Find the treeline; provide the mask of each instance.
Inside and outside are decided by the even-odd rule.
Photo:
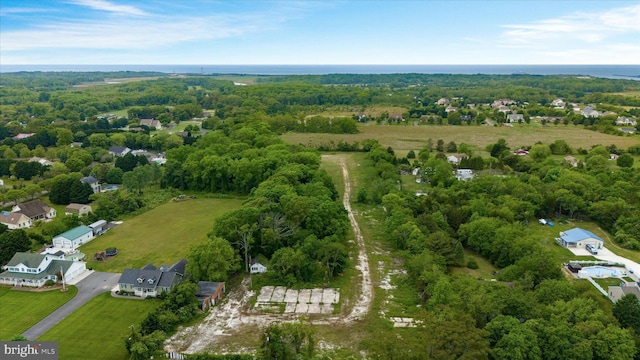
[[[252,258],[261,255],[270,259],[270,273],[274,281],[289,285],[299,282],[316,282],[337,276],[346,265],[348,254],[344,243],[348,228],[348,220],[344,208],[337,202],[338,194],[330,178],[325,171],[319,169],[320,161],[319,154],[302,147],[284,144],[266,130],[259,132],[251,126],[243,126],[233,131],[228,135],[218,132],[204,136],[192,146],[168,151],[163,185],[193,190],[250,194],[249,199],[241,209],[227,213],[216,221],[209,244],[192,249],[190,264],[191,271],[202,280],[213,280],[206,274],[215,274],[215,279],[220,280],[237,269],[232,251],[226,262],[218,264],[226,271],[220,272],[201,262],[208,258],[198,254],[211,251],[224,251],[225,243],[229,243],[240,254],[246,271]]]

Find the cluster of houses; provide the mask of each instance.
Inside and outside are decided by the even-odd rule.
[[[0,273],[0,284],[16,286],[41,287],[45,285],[48,280],[55,282],[60,280],[68,282],[81,274],[86,270],[86,266],[76,249],[83,244],[88,242],[105,231],[106,221],[100,220],[88,226],[82,225],[58,235],[53,238],[53,246],[46,249],[40,254],[36,254],[25,252],[17,252],[3,268],[4,272]]]
[[[22,229],[30,228],[37,221],[44,221],[52,219],[57,216],[56,210],[39,200],[34,200],[14,205],[11,211],[4,211],[0,212],[0,223],[7,226],[9,230]],[[80,217],[92,212],[92,207],[88,204],[70,203],[65,209],[65,214],[68,215],[74,214]],[[95,192],[100,192],[98,183],[98,190],[94,189]]]
[[[145,156],[150,163],[154,163],[158,165],[163,165],[166,163],[166,159],[163,153],[155,153],[149,152],[145,150],[133,150],[127,147],[119,146],[111,146],[108,150],[109,153],[116,157],[123,157],[130,153],[136,156]]]

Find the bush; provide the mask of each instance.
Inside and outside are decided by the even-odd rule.
[[[470,258],[467,262],[466,266],[470,269],[474,269],[474,270],[479,268],[479,267],[476,260],[474,258]]]
[[[52,286],[56,283],[52,280],[50,279],[45,282],[45,286]]]

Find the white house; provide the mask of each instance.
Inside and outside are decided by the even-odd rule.
[[[267,267],[263,264],[258,261],[259,260],[253,260],[250,269],[250,273],[253,274],[260,273],[264,273],[267,271]]]
[[[67,282],[81,274],[86,270],[86,263],[79,261],[63,260],[63,255],[43,254],[35,254],[23,252],[17,252],[3,268],[5,271],[0,274],[0,284],[18,286],[41,287],[49,280],[57,281],[62,280]],[[62,273],[64,279],[58,279],[58,273]]]
[[[162,125],[160,121],[153,119],[141,119],[140,122],[140,126],[144,125],[150,128],[155,128],[156,130],[160,130],[162,129]]]
[[[508,122],[513,123],[519,123],[524,121],[524,117],[523,114],[508,114],[507,117]]]
[[[624,125],[635,126],[637,125],[637,121],[634,119],[630,117],[619,116],[616,120],[616,125]]]
[[[473,179],[474,175],[472,170],[470,169],[460,169],[456,170],[456,178],[460,181],[468,181],[472,179]]]
[[[53,238],[53,246],[60,248],[75,249],[81,245],[92,240],[94,237],[93,229],[87,226],[82,225],[61,234]]]
[[[556,238],[557,243],[568,248],[584,248],[593,253],[597,253],[597,250],[602,248],[604,245],[604,240],[591,232],[580,228],[574,228],[569,230],[559,233],[560,238]]]
[[[92,176],[87,176],[89,177],[85,177],[81,178],[80,182],[84,184],[86,183],[90,185],[94,193],[100,193],[102,189],[101,190],[101,186],[96,178]]]
[[[454,164],[458,164],[464,159],[470,157],[466,154],[463,153],[459,154],[453,154],[448,156],[447,159],[448,162]]]

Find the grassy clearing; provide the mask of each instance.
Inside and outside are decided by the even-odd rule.
[[[152,130],[151,133],[152,135],[161,134],[176,134],[176,133],[184,131],[185,128],[189,125],[195,125],[199,127],[201,126],[202,122],[203,121],[198,121],[188,120],[186,121],[182,121],[176,124],[175,124],[174,128],[170,130],[166,128],[164,128],[161,130]]]
[[[21,334],[53,312],[76,295],[78,289],[74,286],[70,286],[68,292],[62,292],[58,290],[54,290],[41,292],[17,291],[6,287],[0,287],[0,340],[8,340],[17,335]]]
[[[605,289],[606,291],[609,286],[619,286],[622,281],[618,278],[604,278],[598,279],[594,278],[593,280],[598,284],[604,289]]]
[[[40,337],[38,340],[59,342],[60,359],[92,359],[96,360],[103,359],[107,360],[128,359],[129,355],[125,347],[124,339],[130,332],[130,325],[139,325],[151,310],[160,305],[160,301],[154,300],[139,300],[114,298],[107,292],[96,297],[66,318]]]
[[[324,108],[324,110],[319,112],[315,112],[311,114],[307,115],[307,117],[318,116],[331,117],[351,117],[355,114],[361,112],[365,113],[369,118],[381,116],[380,115],[385,112],[389,114],[400,114],[405,113],[406,109],[402,107],[386,106],[374,106],[366,108],[360,108],[352,106],[334,106],[332,107]]]
[[[459,268],[457,267],[451,269],[452,275],[459,274],[464,274],[480,279],[490,279],[495,278],[494,273],[497,269],[485,258],[482,255],[478,254],[471,250],[465,248],[464,252],[465,258],[464,263],[466,264],[470,259],[474,259],[478,265],[478,269],[470,269],[466,267]]]
[[[86,254],[89,260],[87,265],[99,271],[119,272],[126,268],[138,268],[150,263],[157,265],[170,264],[186,256],[190,245],[207,239],[207,233],[212,230],[215,219],[228,211],[239,208],[243,200],[238,199],[220,199],[204,198],[164,204],[138,216],[125,221],[122,225],[114,229],[81,247],[80,251]],[[120,254],[105,262],[91,260],[94,254],[109,247],[116,247]]]
[[[368,139],[376,139],[385,147],[390,146],[400,155],[411,150],[418,150],[426,145],[429,138],[435,143],[439,138],[447,143],[454,140],[457,144],[464,142],[479,150],[484,149],[486,145],[494,143],[500,138],[504,138],[513,149],[522,146],[531,146],[538,142],[549,144],[558,139],[564,139],[574,149],[582,148],[589,149],[594,145],[600,144],[607,146],[613,144],[622,149],[638,144],[638,136],[614,136],[584,129],[580,127],[562,125],[546,127],[525,124],[512,127],[462,126],[409,126],[401,125],[393,126],[368,124],[360,126],[358,134],[326,134],[288,133],[283,135],[283,139],[290,143],[316,146],[320,144],[329,144],[331,140],[336,143],[340,141],[351,143]]]
[[[260,77],[261,76],[253,75],[216,75],[211,77],[215,78],[217,80],[226,80],[249,85],[255,85]]]

